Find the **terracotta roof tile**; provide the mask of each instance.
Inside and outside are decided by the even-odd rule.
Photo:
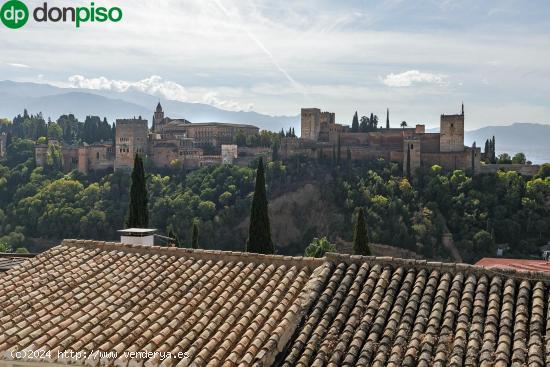
[[[86,241],[65,241],[61,245],[0,275],[0,357],[9,359],[9,350],[49,348],[55,355],[42,361],[66,364],[164,367],[209,365],[214,366],[350,366],[359,365],[382,366],[550,366],[549,276],[541,273],[492,270],[461,264],[445,264],[434,262],[330,254],[324,259],[316,259],[127,245]],[[119,354],[99,357],[57,357],[57,352],[65,350],[115,352]],[[126,356],[123,352],[170,352],[172,356]],[[189,358],[177,357],[180,352],[188,353]]]

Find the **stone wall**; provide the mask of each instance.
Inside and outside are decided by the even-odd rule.
[[[483,174],[494,174],[500,170],[507,171],[515,171],[524,176],[531,177],[535,175],[539,172],[541,165],[513,164],[481,164],[479,172]]]

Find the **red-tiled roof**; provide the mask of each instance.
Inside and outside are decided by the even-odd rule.
[[[4,253],[0,253],[0,272],[4,272],[14,267],[19,265],[30,258],[34,257],[34,254],[20,254]]]
[[[70,240],[0,275],[0,359],[21,361],[13,356],[13,351],[47,349],[52,355],[37,361],[109,366],[171,367],[190,366],[385,366],[550,366],[550,325],[548,296],[550,276],[546,273],[490,269],[469,265],[397,259],[389,257],[369,257],[329,254],[323,259],[314,259],[215,251],[208,251]],[[96,351],[115,353],[100,359],[59,357],[57,352],[70,350],[89,353]],[[123,352],[171,352],[172,357],[126,357]],[[179,352],[187,353],[187,357],[175,357]]]
[[[503,258],[483,258],[475,264],[479,266],[490,269],[492,268],[505,269],[512,269],[520,271],[530,271],[545,272],[550,273],[550,261],[542,260],[511,259]]]

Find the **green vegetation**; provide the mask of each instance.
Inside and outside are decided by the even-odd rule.
[[[45,138],[63,141],[69,144],[85,143],[92,143],[104,140],[114,140],[114,128],[109,124],[105,118],[103,120],[96,116],[88,116],[83,123],[77,120],[74,115],[61,115],[57,121],[48,120],[47,123],[41,113],[35,115],[31,115],[25,110],[23,114],[15,117],[11,123],[5,119],[0,125],[0,133],[5,132],[14,138],[25,139],[36,141],[41,138]]]
[[[131,177],[130,202],[129,207],[129,215],[127,223],[127,227],[132,228],[147,228],[149,222],[148,203],[148,196],[143,162],[140,156],[136,153],[134,161],[134,165]]]
[[[320,258],[324,257],[327,252],[336,252],[336,246],[328,241],[329,240],[325,237],[320,238],[322,239],[314,238],[305,251],[304,256],[309,257]]]
[[[364,208],[364,220],[370,242],[390,245],[414,251],[428,258],[450,259],[450,253],[443,240],[451,235],[455,245],[465,261],[472,262],[484,256],[495,256],[496,247],[506,244],[509,249],[506,255],[521,257],[538,256],[540,247],[547,244],[550,234],[550,164],[543,165],[537,176],[527,179],[514,172],[483,175],[472,177],[463,171],[445,172],[439,166],[425,167],[411,175],[412,179],[402,178],[402,166],[381,160],[370,162],[353,162],[349,148],[338,144],[334,151],[345,149],[343,159],[319,161],[298,156],[284,162],[276,161],[268,163],[256,183],[265,204],[252,206],[256,171],[250,167],[225,166],[205,167],[189,173],[178,171],[170,172],[147,168],[145,180],[148,195],[149,225],[177,240],[179,246],[193,246],[193,222],[201,229],[200,248],[243,251],[247,240],[267,236],[267,214],[252,237],[246,224],[252,211],[285,197],[309,184],[315,186],[321,198],[317,215],[303,215],[306,211],[298,201],[290,201],[292,221],[299,223],[299,233],[285,242],[260,241],[254,244],[268,243],[267,252],[295,255],[302,254],[315,238],[327,237],[327,241],[339,246],[353,243],[356,208]],[[50,152],[46,167],[36,167],[34,161],[34,140],[18,136],[10,136],[6,160],[0,163],[0,242],[12,251],[24,246],[34,253],[64,238],[85,238],[115,241],[118,237],[116,231],[124,227],[129,216],[131,176],[121,172],[84,175],[76,171],[66,174],[59,170],[56,151]],[[272,223],[281,223],[281,219],[273,216],[268,220],[273,228],[280,228]],[[28,124],[29,137],[33,134],[34,124]],[[70,135],[67,127],[62,126],[63,134]],[[272,232],[273,238],[279,238],[278,233]],[[11,125],[4,121],[0,126]]]
[[[247,252],[266,254],[274,254],[274,249],[271,234],[269,219],[264,167],[263,161],[260,157],[258,164],[254,193],[252,201],[250,221],[249,231],[249,235],[246,248]]]

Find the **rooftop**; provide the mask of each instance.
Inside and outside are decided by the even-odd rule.
[[[550,261],[544,260],[534,260],[518,259],[496,258],[484,258],[475,264],[479,266],[492,269],[496,268],[499,269],[514,269],[520,271],[534,271],[550,273]]]
[[[474,365],[497,366],[519,365],[542,366],[550,364],[550,349],[544,343],[550,332],[547,328],[550,276],[544,273],[486,269],[477,266],[400,259],[329,254],[323,259],[144,246],[88,241],[66,240],[60,245],[0,275],[0,358],[12,359],[10,351],[43,348],[53,351],[51,359],[45,358],[40,362],[70,363],[96,365],[100,362],[92,357],[58,358],[57,350],[118,352],[101,360],[101,365],[136,366],[214,366],[344,366],[349,365],[396,366]],[[172,356],[162,361],[157,356],[149,358],[128,358],[122,354],[126,351],[171,352]],[[188,357],[174,357],[184,351]]]
[[[215,126],[220,127],[224,127],[245,128],[252,128],[259,129],[259,128],[253,125],[247,124],[233,123],[213,122],[194,122],[192,123],[185,120],[172,120],[167,124],[170,125],[174,125],[179,126],[179,125],[199,127]]]
[[[14,267],[19,265],[23,262],[35,256],[34,254],[28,254],[6,253],[0,253],[0,272],[4,272]]]

